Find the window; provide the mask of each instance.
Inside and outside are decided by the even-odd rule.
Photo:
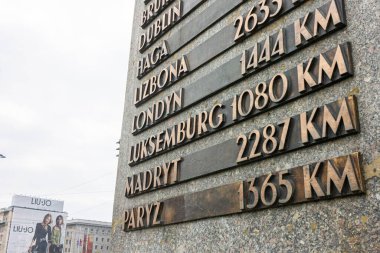
[[[108,238],[107,241],[108,242],[111,240]]]
[[[98,238],[96,236],[96,241],[98,241]]]
[[[101,250],[103,250],[103,246],[101,246]]]
[[[95,249],[99,248],[98,247],[98,245],[95,245]]]
[[[101,241],[104,242],[104,238],[102,238]]]

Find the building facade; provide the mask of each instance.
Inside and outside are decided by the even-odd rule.
[[[12,208],[3,208],[1,209],[0,210],[0,253],[6,253],[6,249],[9,235],[10,231],[12,216]]]
[[[67,226],[66,237],[64,247],[64,252],[77,253],[107,253],[111,252],[110,248],[111,244],[111,223],[105,222],[86,220],[76,219],[67,221]]]
[[[120,148],[113,217],[112,253],[143,252],[380,252],[380,187],[380,115],[380,56],[379,1],[372,0],[167,0],[134,0],[135,6]]]
[[[38,228],[43,221],[49,222],[50,229],[55,229],[55,231],[60,231],[60,236],[57,236],[55,241],[51,243],[58,247],[62,247],[63,245],[65,233],[65,225],[67,217],[67,213],[63,211],[64,203],[65,202],[56,200],[20,195],[14,195],[12,199],[12,205],[8,208],[0,209],[0,253],[20,253],[27,252],[32,247],[44,247],[44,241],[48,241],[48,234],[43,237],[37,232]]]

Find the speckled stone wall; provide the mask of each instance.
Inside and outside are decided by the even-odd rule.
[[[378,0],[345,0],[348,26],[342,30],[329,36],[289,57],[219,93],[187,110],[136,136],[131,134],[131,118],[142,109],[147,109],[151,102],[145,103],[137,109],[133,104],[133,92],[141,83],[137,78],[137,63],[141,56],[138,50],[138,38],[142,30],[139,26],[140,14],[145,6],[142,0],[136,0],[133,34],[131,48],[125,102],[125,106],[114,207],[112,252],[323,252],[380,252],[380,123],[379,119],[380,103],[379,59],[380,47],[380,4]],[[126,233],[122,231],[123,211],[126,209],[184,194],[203,190],[248,178],[351,153],[359,151],[363,154],[363,170],[367,190],[366,195],[317,202],[196,221]],[[357,95],[361,128],[360,134],[304,149],[264,160],[168,188],[159,190],[130,199],[124,197],[126,178],[131,175],[152,168],[157,165],[214,145],[235,137],[240,133],[250,131],[253,125],[260,127],[314,108],[352,94]],[[218,101],[224,101],[241,92],[252,84],[269,78],[276,74],[346,41],[351,41],[353,50],[353,61],[355,73],[353,77],[256,117],[215,134],[187,145],[131,168],[128,164],[129,146],[173,125],[200,111],[207,109]],[[309,0],[294,11],[284,16],[235,47],[161,93],[150,101],[154,101],[190,84],[210,72],[248,48],[253,42],[261,40],[277,29],[293,22],[307,13],[323,5],[328,0]],[[185,54],[233,21],[237,16],[246,12],[258,0],[246,2],[169,59],[163,66]],[[158,44],[182,27],[217,0],[208,0],[154,44]],[[154,70],[147,77],[154,75]]]

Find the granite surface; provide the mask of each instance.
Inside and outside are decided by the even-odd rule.
[[[144,104],[137,109],[133,104],[133,91],[142,82],[137,80],[137,63],[141,56],[138,50],[138,39],[132,40],[126,92],[124,118],[123,122],[114,206],[112,252],[116,253],[120,252],[380,252],[380,122],[379,118],[380,102],[379,54],[380,50],[380,5],[378,0],[345,0],[348,26],[343,30],[333,34],[314,44],[217,94],[187,110],[136,136],[131,134],[131,118],[138,112],[149,107],[150,102]],[[123,213],[125,209],[191,192],[195,192],[230,183],[243,179],[351,153],[358,151],[362,152],[367,191],[366,195],[298,205],[250,213],[240,214],[126,233],[122,231]],[[247,132],[254,127],[259,127],[302,112],[352,94],[357,95],[361,128],[360,134],[319,145],[247,165],[130,199],[124,197],[126,177],[153,167],[164,162],[222,142],[235,137],[240,133]],[[218,101],[224,101],[253,85],[333,47],[348,40],[352,43],[355,73],[353,77],[239,124],[140,164],[132,168],[128,166],[128,154],[131,145],[173,125],[196,113],[209,108]],[[151,101],[154,101],[190,84],[240,53],[254,42],[261,40],[275,30],[292,22],[327,2],[327,0],[310,0],[304,4],[198,70],[162,92]],[[162,67],[187,53],[245,12],[257,1],[248,1],[167,60]],[[156,45],[175,32],[217,0],[208,0],[154,44]],[[139,26],[139,16],[145,6],[142,0],[136,0],[133,35],[137,39],[142,30]],[[153,75],[157,71],[152,71],[143,80]]]

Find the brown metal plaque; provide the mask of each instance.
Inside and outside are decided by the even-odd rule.
[[[130,159],[132,165],[136,164],[197,140],[243,121],[304,96],[342,80],[353,75],[353,70],[351,52],[349,43],[344,43],[335,48],[310,59],[294,68],[282,73],[277,74],[267,81],[258,83],[257,85],[242,92],[231,99],[215,105],[207,111],[197,113],[186,120],[173,125],[173,126],[131,146],[130,151],[130,158],[135,151],[136,147],[140,147],[146,143],[155,142],[157,146],[152,150],[142,152],[134,159]],[[175,110],[181,106],[183,102],[184,91],[181,90],[160,101],[150,110],[140,113],[134,118],[132,127],[134,132],[140,129],[147,123],[152,121],[157,117],[162,116],[170,110]]]
[[[254,176],[243,181],[206,190],[176,197],[126,210],[124,214],[123,230],[127,232],[139,229],[173,224],[220,216],[245,212],[252,212],[264,209],[329,199],[365,193],[365,184],[361,171],[361,158],[358,152],[353,154],[293,168],[288,170],[276,172],[261,176]]]
[[[254,3],[252,11],[237,17],[235,21],[231,23],[191,51],[186,56],[191,63],[192,73],[199,68],[221,54],[254,34],[263,28],[299,6],[308,0],[300,0],[296,1],[290,0],[267,0],[266,2]],[[170,41],[165,41],[170,47],[170,51],[168,54],[156,61],[147,62],[146,60],[157,54],[157,49],[155,48],[145,55],[139,60],[138,73],[137,78],[140,79],[153,70],[163,62],[170,56],[177,52],[184,45],[173,43]],[[255,26],[249,32],[245,31],[240,37],[239,39],[235,40],[235,34],[239,32],[238,28],[239,20],[243,19],[247,19],[254,16],[259,20]],[[265,15],[266,12],[262,10],[267,10],[268,15]]]
[[[141,21],[140,25],[143,29],[144,28],[148,25],[172,3],[176,0],[156,0],[148,4],[141,15]]]
[[[223,102],[224,108],[228,109],[230,105],[234,106],[231,112],[227,112],[225,123],[219,128],[224,128],[251,117],[292,100],[298,98],[346,78],[353,74],[352,59],[350,47],[350,43],[343,43],[336,48],[332,49],[306,61],[287,71],[279,73],[265,82],[271,89],[265,92],[273,98],[276,94],[275,102],[270,103],[261,110],[244,104],[251,102],[249,95],[254,95],[255,91],[253,87],[251,92],[245,90],[243,94],[236,95],[236,98]],[[146,110],[138,113],[132,120],[132,134],[136,135],[165,120],[178,113],[190,108],[193,104],[189,104],[189,98],[184,94],[193,95],[188,88],[183,88],[156,102]],[[319,68],[321,56],[323,63],[327,61],[333,63],[335,59],[339,64],[335,65],[331,78],[327,75],[323,75],[322,80],[318,80],[319,72],[324,71],[323,68]],[[276,97],[282,95],[280,88],[284,88],[284,84],[286,89],[286,94],[282,97]],[[345,66],[344,72],[339,71],[339,66]],[[241,106],[249,107],[242,112]],[[207,97],[207,94],[203,94],[203,98]]]
[[[155,169],[140,173],[127,178],[126,187],[126,197],[131,197],[136,195],[201,177],[236,167],[242,164],[250,163],[268,158],[310,146],[350,135],[359,133],[360,129],[356,98],[351,96],[283,120],[275,124],[270,124],[260,129],[253,128],[252,131],[246,134],[241,134],[235,138],[196,152],[175,160],[162,166],[155,167]]]
[[[176,45],[176,43],[182,44],[182,47],[197,37],[206,30],[224,17],[231,12],[240,5],[246,1],[244,0],[219,0],[214,2],[211,6],[202,12],[196,17],[191,20],[186,24],[177,32],[168,38],[169,45]],[[207,0],[185,0],[184,4],[184,11],[181,18],[174,24],[177,24],[183,20],[187,16],[200,5],[194,3],[196,1],[200,4]],[[144,43],[143,47],[139,47],[140,54],[144,52],[166,33],[170,30],[166,29],[165,31],[154,37],[154,39],[150,40],[149,43]],[[188,8],[185,9],[186,5],[195,7],[192,9]],[[141,34],[139,44],[141,45]],[[189,10],[185,13],[186,9]]]
[[[252,48],[243,51],[242,54],[232,59],[205,76],[199,79],[185,88],[184,99],[184,104],[188,105],[192,105],[222,90],[247,77],[296,52],[305,47],[314,43],[318,40],[329,34],[333,33],[346,26],[345,13],[343,0],[332,0],[323,6],[308,14],[303,18],[298,20],[292,24],[285,27],[260,42],[254,43]],[[168,87],[177,81],[182,79],[175,78],[171,81],[168,77],[163,79],[159,76],[168,76],[164,73],[165,68],[150,79],[143,82],[140,87],[135,89],[134,102],[136,104],[149,99]],[[188,63],[187,68],[190,74],[192,70],[191,60],[187,59]],[[300,25],[304,25],[305,29],[300,30],[296,28]],[[310,34],[305,35],[304,30],[310,31]],[[329,13],[324,16],[321,13]]]

